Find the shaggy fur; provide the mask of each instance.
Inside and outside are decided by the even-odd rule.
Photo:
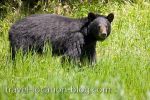
[[[29,50],[33,50],[37,52],[42,53],[44,45],[46,42],[50,42],[50,43],[52,47],[52,54],[55,55],[63,55],[63,57],[67,57],[76,61],[76,60],[81,61],[85,56],[91,63],[96,61],[96,56],[96,42],[99,41],[103,41],[109,35],[111,30],[111,26],[110,24],[115,16],[112,13],[107,16],[104,16],[92,13],[89,13],[87,17],[79,19],[75,19],[62,16],[53,14],[47,14],[33,15],[25,18],[17,22],[13,25],[12,26],[9,32],[10,48],[11,46],[12,57],[14,60],[16,52],[20,49],[22,49],[24,54],[25,53]],[[101,24],[107,28],[107,33],[106,31],[107,36],[105,38],[100,36],[101,32],[98,30],[100,30],[98,26],[101,25]]]

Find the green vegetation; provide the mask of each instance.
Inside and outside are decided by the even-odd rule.
[[[97,43],[97,61],[96,65],[92,66],[85,65],[80,68],[74,65],[68,65],[67,63],[65,67],[61,67],[60,58],[62,57],[51,57],[50,49],[41,56],[37,54],[32,55],[29,53],[26,57],[26,59],[22,59],[21,52],[17,54],[17,58],[16,65],[13,64],[10,58],[9,45],[8,36],[8,32],[10,27],[15,21],[30,14],[28,13],[24,13],[18,8],[12,10],[11,6],[8,6],[7,10],[7,14],[0,21],[0,99],[13,99],[35,99],[66,100],[79,100],[83,99],[92,100],[99,100],[97,99],[106,100],[150,100],[150,2],[144,2],[144,0],[134,0],[137,1],[133,3],[129,2],[122,3],[118,2],[98,3],[79,3],[77,2],[71,5],[66,4],[62,5],[59,3],[51,2],[47,8],[42,7],[35,13],[56,13],[76,18],[79,17],[87,16],[87,13],[91,11],[103,14],[107,14],[111,12],[115,13],[115,18],[112,24],[112,33],[106,41]],[[77,88],[85,91],[76,92]],[[108,89],[102,92],[102,87],[103,88]],[[53,88],[53,90],[49,90]]]

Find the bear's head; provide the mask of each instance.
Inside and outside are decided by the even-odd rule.
[[[108,14],[108,16],[105,16],[92,13],[89,13],[88,16],[89,25],[88,26],[88,31],[87,29],[88,33],[89,34],[97,40],[102,41],[106,39],[110,34],[111,30],[111,22],[112,22],[114,18],[114,14],[112,13]]]

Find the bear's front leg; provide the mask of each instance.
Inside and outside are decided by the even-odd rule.
[[[94,42],[86,44],[83,50],[82,55],[82,60],[81,58],[82,62],[84,62],[85,59],[89,61],[87,62],[92,65],[94,65],[96,62],[96,42]]]
[[[94,65],[96,62],[96,49],[95,48],[91,48],[88,52],[90,52],[88,54],[90,55],[87,55],[89,61],[91,65]]]

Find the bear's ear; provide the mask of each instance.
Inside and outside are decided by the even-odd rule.
[[[97,16],[93,13],[92,12],[88,13],[88,19],[89,21],[93,21],[96,17]]]
[[[114,18],[114,14],[112,13],[111,13],[106,17],[110,23],[112,22]]]

